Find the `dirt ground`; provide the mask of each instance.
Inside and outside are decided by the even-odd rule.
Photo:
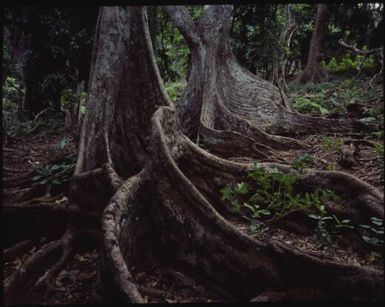
[[[20,298],[19,302],[29,304],[95,304],[102,303],[99,273],[99,260],[98,247],[94,246],[75,251],[63,270],[58,275],[49,293],[43,292],[32,282],[19,289]],[[293,150],[282,153],[289,165],[295,158],[307,154],[314,156],[315,160],[312,167],[320,169],[341,170],[356,176],[383,191],[384,169],[382,156],[376,152],[370,142],[377,142],[362,135],[349,136],[345,135],[328,136],[329,142],[334,139],[345,146],[354,146],[354,164],[347,167],[341,166],[340,159],[341,155],[337,150],[325,149],[325,136],[308,136],[301,140],[311,146],[307,149],[301,150]],[[44,131],[36,135],[14,138],[10,140],[3,152],[3,177],[8,178],[13,178],[29,172],[49,161],[54,161],[55,157],[75,154],[75,143],[67,133],[47,134]],[[229,301],[233,299],[207,291],[192,282],[188,283],[183,276],[174,276],[151,265],[145,268],[131,268],[135,280],[142,285],[141,291],[148,302],[201,302]],[[28,260],[44,243],[47,238],[41,237],[39,241],[34,241],[30,249],[15,259],[4,264],[4,280],[13,272],[19,269],[22,263]],[[19,196],[24,190],[16,187],[3,189],[3,203],[10,204],[20,203]],[[294,239],[282,231],[266,234],[291,244]],[[337,256],[350,261],[357,261],[352,255],[342,251]],[[56,201],[61,202],[69,201],[65,193],[59,195]],[[69,140],[64,148],[59,146],[65,136]],[[304,240],[300,245],[314,247],[311,242]],[[251,160],[245,158],[237,158],[236,160],[246,162]],[[359,258],[362,262],[367,260]],[[244,226],[240,225],[240,229]]]

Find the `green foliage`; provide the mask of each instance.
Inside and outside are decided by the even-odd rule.
[[[292,211],[301,210],[310,214],[314,208],[325,211],[321,203],[325,200],[331,200],[338,201],[339,197],[329,190],[317,190],[313,192],[300,192],[297,187],[298,177],[290,173],[284,173],[275,168],[270,171],[267,171],[255,165],[248,175],[252,182],[250,185],[244,182],[238,183],[233,187],[226,186],[221,190],[222,200],[230,204],[233,211],[239,213],[245,218],[250,221],[250,229],[252,234],[256,235],[268,227],[268,224],[281,219]],[[323,231],[324,221],[330,218],[323,219],[326,215],[321,215],[320,219],[319,232]],[[303,161],[307,161],[306,157]]]
[[[240,64],[252,72],[257,74],[266,79],[271,78],[273,71],[273,63],[280,47],[279,42],[279,37],[284,26],[285,18],[285,5],[278,4],[261,4],[255,5],[235,5],[232,20],[232,24],[230,32],[231,38],[231,43],[234,54]]]
[[[362,55],[356,55],[352,56],[349,52],[341,60],[337,62],[336,58],[334,57],[331,58],[327,64],[324,60],[320,62],[321,67],[326,70],[330,73],[337,74],[351,73],[359,71],[360,66],[362,71],[366,72],[367,71],[371,71],[375,68],[375,64],[373,56],[368,56],[365,60]]]
[[[354,226],[351,225],[349,219],[345,219],[341,220],[335,215],[330,215],[327,211],[324,206],[319,203],[321,202],[315,202],[317,210],[317,214],[309,214],[309,217],[317,221],[317,225],[315,231],[316,235],[318,236],[320,240],[321,246],[328,245],[332,243],[332,235],[340,234],[338,233],[344,229],[354,229]]]
[[[370,246],[372,250],[371,251],[371,256],[375,259],[383,259],[384,255],[384,225],[383,220],[375,217],[371,217],[371,224],[369,225],[363,224],[365,225],[359,225],[366,231],[361,236],[364,242]]]
[[[324,153],[328,153],[341,152],[343,143],[343,140],[337,138],[325,137],[321,145],[321,149]]]
[[[383,220],[375,217],[371,217],[371,225],[359,225],[364,229],[366,229],[366,235],[362,235],[362,240],[363,238],[364,242],[374,247],[379,247],[384,248],[384,227]]]
[[[305,155],[302,155],[293,160],[292,165],[293,167],[301,172],[302,172],[303,169],[309,167],[313,165],[315,160],[314,156],[307,154],[303,154]]]
[[[59,186],[70,183],[71,178],[74,170],[75,164],[74,156],[69,156],[60,163],[56,164],[48,164],[44,166],[35,168],[35,169],[38,174],[33,179],[33,185],[41,185],[46,186],[46,192],[47,196],[50,196],[52,186]]]
[[[334,219],[330,216],[329,216],[324,206],[319,204],[317,201],[316,206],[318,210],[318,214],[309,214],[309,217],[315,219],[317,222],[317,226],[315,230],[315,232],[319,237],[322,245],[326,245],[331,244],[331,234],[328,228],[328,221],[332,221]]]
[[[76,103],[80,103],[80,113],[84,115],[86,108],[85,103],[86,105],[87,93],[85,92],[75,92],[74,90],[70,89],[65,89],[61,91],[60,102],[60,110],[64,112],[74,106]]]
[[[186,85],[186,82],[182,80],[179,81],[166,83],[165,88],[168,95],[173,102],[176,102],[181,96],[184,89]]]
[[[328,110],[322,106],[322,105],[306,97],[297,97],[295,100],[293,105],[296,110],[302,113],[317,113],[323,115],[327,114]]]
[[[25,111],[37,113],[48,106],[53,106],[58,110],[60,106],[60,92],[65,88],[75,88],[79,80],[88,80],[93,41],[96,21],[99,9],[97,6],[91,7],[31,7],[25,6],[17,8],[8,6],[4,11],[4,24],[9,31],[9,40],[18,45],[19,52],[13,54],[13,58],[23,76],[23,82],[26,88]],[[15,70],[8,72],[14,77]]]
[[[384,144],[379,143],[375,143],[373,148],[375,152],[381,156],[384,156]]]
[[[372,120],[377,126],[383,126],[384,109],[381,98],[382,94],[382,89],[379,85],[375,85],[373,90],[368,90],[369,77],[363,77],[359,79],[335,79],[331,81],[317,83],[317,84],[310,83],[297,85],[292,87],[290,95],[292,97],[293,105],[299,112],[309,112],[318,115],[322,115],[322,111],[328,115],[333,115],[336,117],[345,117],[347,105],[353,102],[358,102],[364,105],[370,106],[367,111],[366,119],[361,120]]]

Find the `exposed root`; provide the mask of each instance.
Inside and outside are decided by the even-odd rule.
[[[119,293],[124,301],[135,303],[144,303],[144,300],[139,291],[128,268],[125,260],[120,252],[119,241],[121,226],[124,216],[127,216],[129,207],[125,207],[127,203],[135,203],[138,191],[141,189],[144,183],[145,173],[142,172],[137,175],[132,177],[125,181],[117,191],[104,211],[103,216],[103,242],[106,264],[110,271],[110,277],[112,280],[114,285],[118,287]]]
[[[36,174],[36,171],[34,170],[31,171],[16,177],[8,178],[4,178],[3,181],[4,188],[19,187],[23,187],[31,185],[32,181],[32,177]]]
[[[18,203],[19,206],[28,206],[32,204],[40,204],[45,203],[52,204],[61,199],[64,197],[64,193],[60,193],[51,197],[39,197],[31,199],[25,202]]]
[[[281,160],[277,152],[265,145],[256,143],[255,139],[242,135],[236,132],[220,130],[213,130],[201,126],[200,131],[200,140],[206,149],[214,153],[224,157],[241,156],[248,156],[258,160],[268,160],[277,162]]]
[[[4,250],[3,255],[3,261],[6,262],[12,261],[14,259],[20,255],[31,249],[33,245],[33,241],[29,239],[30,240],[27,240],[21,241],[10,247]]]
[[[63,243],[71,239],[72,237],[72,230],[67,229],[62,238],[48,243],[41,248],[16,271],[9,277],[5,280],[4,287],[4,297],[6,298],[7,304],[11,304],[14,300],[15,291],[23,284],[42,266],[46,263],[46,259],[56,252],[59,248],[63,246]]]
[[[11,213],[21,214],[26,215],[32,215],[32,214],[36,215],[46,213],[76,214],[80,211],[75,205],[47,203],[41,203],[39,204],[31,204],[27,206],[22,204],[12,205],[4,205],[3,210],[4,214]]]
[[[72,247],[72,243],[74,234],[70,227],[68,231],[60,240],[61,242],[62,254],[60,258],[51,268],[46,271],[46,273],[37,280],[36,285],[37,288],[46,288],[46,295],[55,288],[52,285],[57,275],[66,264],[71,255],[73,251]]]
[[[112,165],[109,163],[105,163],[103,166],[105,172],[107,176],[109,182],[114,190],[115,191],[120,187],[123,181],[122,180],[116,172]]]
[[[206,152],[194,144],[179,132],[173,106],[162,107],[164,90],[161,85],[153,54],[138,53],[138,50],[152,50],[142,8],[114,8],[103,8],[104,34],[98,46],[101,56],[97,63],[106,64],[95,67],[95,90],[92,96],[89,116],[94,116],[83,127],[83,149],[78,160],[79,171],[99,167],[108,162],[100,174],[103,179],[99,185],[111,192],[102,217],[102,264],[107,285],[111,286],[115,299],[127,302],[144,303],[140,285],[131,272],[132,267],[151,260],[162,267],[176,269],[194,280],[206,280],[201,285],[212,283],[218,292],[228,293],[233,299],[249,300],[259,295],[271,300],[281,299],[272,293],[290,293],[290,297],[300,297],[299,292],[306,288],[309,299],[381,299],[383,295],[383,272],[369,266],[343,263],[334,258],[329,258],[285,244],[270,238],[254,238],[243,232],[223,214],[220,208],[223,204],[218,201],[219,187],[246,177],[252,166],[224,160]],[[257,134],[247,135],[244,131],[254,132],[249,126],[261,128],[275,121],[261,115],[264,108],[270,109],[270,104],[280,98],[278,91],[262,81],[257,82],[233,63],[226,60],[232,57],[230,50],[221,47],[224,40],[217,34],[227,31],[220,18],[227,20],[231,12],[226,5],[206,8],[203,15],[213,18],[198,20],[196,24],[209,28],[206,41],[210,44],[206,49],[209,59],[205,63],[223,63],[222,67],[208,67],[203,82],[208,82],[202,101],[215,102],[215,106],[202,106],[201,122],[210,129],[221,131],[232,130],[257,141],[253,142],[273,148],[258,139]],[[328,187],[342,195],[346,203],[339,210],[345,214],[379,216],[383,213],[382,195],[372,187],[342,173],[305,170],[300,173],[285,165],[274,163],[262,163],[258,165],[268,170],[275,167],[284,172],[293,172],[300,177],[299,182],[309,189]],[[109,162],[105,146],[99,142],[100,135],[94,129],[90,138],[85,136],[86,128],[104,124],[111,113],[118,118],[112,124],[116,138],[111,137],[111,149]],[[222,103],[233,113],[245,117],[248,121],[226,123],[240,129],[233,129],[218,119],[217,108],[222,98],[230,98]],[[119,39],[128,35],[118,32],[117,40],[103,40],[110,32],[117,19],[127,20],[133,41],[128,44]],[[129,54],[131,60],[125,67],[131,68],[105,78],[105,65],[116,73],[121,54]],[[272,117],[280,113],[280,109],[274,103]],[[120,48],[118,52],[111,54],[113,44]],[[133,59],[143,60],[143,67],[134,63]],[[98,78],[107,81],[99,87]],[[250,84],[256,84],[252,92],[248,90]],[[143,111],[143,116],[134,117],[139,111]],[[262,152],[266,147],[253,146]],[[102,100],[117,96],[117,100]],[[111,42],[107,49],[102,43]],[[128,180],[119,179],[117,173]],[[125,103],[128,96],[131,104]],[[243,124],[247,129],[241,130]]]

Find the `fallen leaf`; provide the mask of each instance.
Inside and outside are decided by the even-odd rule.
[[[74,257],[75,260],[82,262],[87,261],[87,259],[83,256],[79,254],[76,254]]]
[[[16,268],[14,269],[19,269],[22,263],[21,259],[19,258],[15,259],[13,262],[13,266]]]

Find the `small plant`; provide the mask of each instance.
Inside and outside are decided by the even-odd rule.
[[[327,137],[325,137],[322,144],[321,145],[321,150],[325,153],[341,152],[343,143],[344,142],[340,139],[333,138]]]
[[[302,170],[313,165],[315,160],[314,156],[307,154],[305,154],[298,157],[292,162],[292,166],[300,172],[304,171]]]
[[[368,71],[372,70],[375,66],[373,55],[368,57],[364,60],[363,57],[362,55],[356,55],[352,57],[349,53],[343,57],[339,63],[337,61],[333,56],[327,64],[324,60],[321,63],[321,67],[327,70],[328,72],[336,74],[353,73],[360,69],[361,65],[361,70]],[[363,60],[365,61],[362,63]]]
[[[320,240],[322,246],[331,244],[331,234],[329,231],[330,226],[328,221],[334,220],[333,219],[333,218],[327,214],[327,212],[324,206],[322,205],[317,204],[318,214],[310,214],[308,215],[309,217],[314,219],[317,221],[317,225],[315,231],[315,233],[319,236]]]
[[[337,216],[333,215],[330,216],[326,209],[324,205],[321,204],[321,198],[330,200],[336,201],[340,200],[339,196],[333,192],[329,190],[324,190],[320,191],[316,191],[319,193],[316,193],[317,197],[313,199],[313,203],[314,203],[318,213],[309,214],[308,216],[313,219],[317,220],[317,225],[315,229],[315,233],[320,239],[321,246],[330,245],[332,241],[332,235],[336,235],[343,229],[353,229],[354,227],[350,224],[350,220],[346,219],[340,220]]]
[[[168,95],[173,102],[175,102],[179,99],[182,94],[184,87],[185,89],[186,83],[185,81],[177,81],[175,82],[171,82],[166,84],[165,88]]]
[[[344,219],[342,220],[338,219],[338,217],[333,214],[332,216],[334,220],[335,224],[334,223],[334,228],[337,230],[346,229],[354,229],[354,226],[350,225],[350,222],[352,222],[348,219]],[[338,231],[334,231],[336,232]]]
[[[371,225],[359,225],[363,228],[368,230],[366,235],[362,235],[362,238],[366,243],[375,247],[384,247],[384,239],[383,237],[384,233],[384,229],[383,220],[375,217],[371,217]]]
[[[372,132],[371,135],[373,138],[379,139],[383,139],[384,137],[384,132],[382,131],[378,131],[376,132]]]
[[[381,156],[385,155],[384,154],[384,144],[379,143],[375,143],[373,147],[374,151]]]
[[[50,197],[51,190],[54,185],[58,186],[63,185],[69,182],[71,178],[75,166],[75,162],[67,162],[69,163],[55,164],[50,164],[40,167],[36,168],[37,175],[33,177],[34,185],[42,185],[46,186],[46,195]]]
[[[312,100],[306,97],[297,97],[293,105],[297,111],[298,111],[302,113],[314,113],[324,115],[330,112],[319,103]]]
[[[301,210],[307,213],[311,213],[312,208],[317,208],[322,211],[319,215],[318,231],[323,237],[327,239],[326,230],[324,223],[333,217],[327,217],[323,214],[324,206],[320,203],[327,200],[339,200],[339,197],[329,190],[317,190],[313,192],[307,192],[303,193],[297,192],[296,186],[298,179],[296,175],[289,173],[284,173],[275,168],[269,171],[255,165],[248,175],[252,182],[250,185],[244,182],[238,183],[233,187],[225,187],[220,191],[222,195],[222,200],[229,202],[233,211],[239,213],[250,222],[250,230],[253,235],[259,234],[262,231],[267,228],[269,224],[281,219],[289,213],[297,210]],[[306,157],[303,161],[308,161]]]

